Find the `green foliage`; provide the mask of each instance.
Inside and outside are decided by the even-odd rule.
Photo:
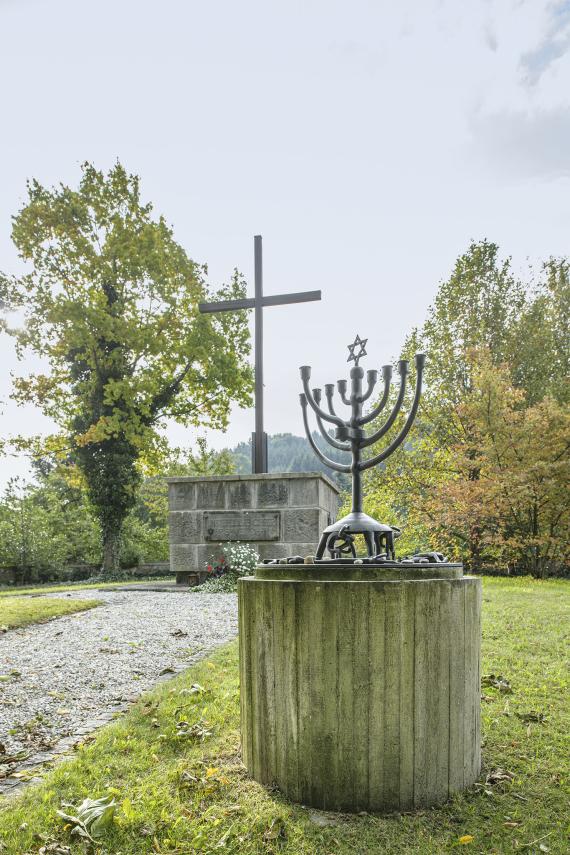
[[[468,431],[451,449],[455,470],[454,476],[436,485],[426,502],[426,509],[432,516],[434,537],[447,548],[461,548],[462,544],[470,544],[470,560],[529,573],[539,577],[563,571],[570,562],[570,510],[567,499],[567,486],[570,482],[570,411],[549,397],[527,407],[523,391],[513,388],[507,369],[492,366],[487,353],[472,353],[469,360],[474,372],[474,389],[466,401],[457,409],[456,418],[460,425],[468,425]]]
[[[84,491],[70,484],[59,468],[43,477],[40,486],[25,484],[18,479],[11,479],[0,501],[0,567],[15,569],[17,584],[24,584],[37,580],[43,581],[58,577],[60,569],[67,565],[97,562],[100,556],[100,535],[98,526],[92,514]]]
[[[540,574],[563,568],[567,562],[568,520],[564,499],[569,440],[567,422],[570,369],[570,286],[568,261],[551,259],[543,268],[539,281],[527,289],[512,273],[509,260],[500,261],[497,245],[485,242],[475,243],[459,258],[448,281],[442,283],[422,329],[412,331],[403,351],[406,359],[419,349],[428,353],[425,390],[416,423],[408,441],[378,470],[366,474],[366,510],[385,513],[382,521],[404,527],[399,553],[428,546],[447,551],[476,571],[495,566]],[[482,403],[484,389],[496,391],[485,399],[487,410]],[[510,394],[513,384],[520,394]]]
[[[220,429],[226,427],[230,403],[249,404],[253,373],[246,361],[250,349],[246,312],[200,315],[197,304],[208,297],[229,298],[244,296],[244,282],[236,271],[231,284],[211,295],[205,282],[206,268],[189,259],[163,218],[152,219],[152,206],[141,201],[139,179],[117,163],[107,175],[84,163],[78,190],[63,186],[47,190],[36,181],[28,182],[28,202],[14,219],[12,237],[22,260],[28,263],[30,271],[21,277],[0,276],[0,298],[11,308],[22,307],[26,323],[21,329],[9,329],[21,357],[28,348],[44,359],[50,371],[16,379],[14,396],[18,401],[35,403],[61,427],[62,436],[43,444],[75,462],[82,471],[102,531],[105,569],[113,573],[118,565],[120,535],[125,518],[135,505],[142,463],[157,465],[164,447],[160,429],[166,419]]]
[[[568,776],[567,669],[568,584],[561,581],[534,581],[527,579],[484,579],[482,674],[502,674],[513,690],[507,697],[496,687],[482,689],[483,773],[480,784],[435,809],[392,815],[343,815],[310,811],[283,798],[275,788],[261,786],[251,779],[240,764],[238,646],[235,642],[140,699],[122,719],[101,730],[69,760],[46,773],[44,781],[8,801],[0,813],[0,839],[4,845],[3,855],[19,855],[55,841],[83,852],[57,815],[63,801],[79,804],[86,798],[114,797],[121,807],[95,851],[139,855],[154,853],[224,852],[230,855],[319,855],[387,852],[405,855],[438,855],[462,849],[460,839],[472,836],[471,851],[484,853],[537,852],[542,841],[552,855],[567,853],[567,796],[564,783]],[[192,738],[192,727],[208,732],[208,737]],[[528,717],[531,712],[542,714],[544,723]],[[187,735],[181,735],[180,721],[185,722]]]

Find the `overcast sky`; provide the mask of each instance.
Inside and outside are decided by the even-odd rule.
[[[0,160],[0,270],[19,270],[10,235],[10,218],[24,202],[26,178],[76,185],[84,159],[106,170],[117,159],[142,177],[143,194],[174,227],[175,237],[195,260],[208,263],[212,285],[228,280],[235,265],[245,274],[253,291],[253,234],[263,234],[265,293],[322,288],[323,302],[265,310],[266,430],[302,434],[298,366],[311,363],[318,386],[346,375],[346,345],[356,333],[369,338],[367,368],[394,358],[411,326],[421,323],[439,284],[471,239],[494,239],[518,269],[549,255],[569,254],[570,207],[570,0],[453,0],[344,0],[257,0],[159,0],[0,0],[1,155]],[[34,362],[18,364],[9,338],[0,339],[1,435],[51,429],[38,410],[18,408],[8,401],[11,372],[22,372]],[[208,436],[216,448],[248,438],[253,426],[253,412],[235,410],[227,434]],[[0,460],[0,481],[27,468],[24,461]],[[193,432],[176,427],[168,432],[175,444],[192,444]]]

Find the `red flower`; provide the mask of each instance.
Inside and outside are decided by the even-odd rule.
[[[211,573],[213,570],[213,568],[211,564],[208,564],[207,567],[207,572]]]

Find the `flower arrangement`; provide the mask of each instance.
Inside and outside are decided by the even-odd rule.
[[[236,590],[238,577],[252,574],[255,566],[260,559],[256,549],[248,543],[236,542],[227,542],[216,555],[211,557],[206,566],[208,577],[198,590],[206,592],[232,592]]]

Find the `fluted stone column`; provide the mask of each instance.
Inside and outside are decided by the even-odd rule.
[[[407,810],[443,802],[453,793],[472,785],[480,773],[480,646],[481,580],[463,575],[461,565],[400,566],[396,564],[377,566],[262,565],[253,576],[239,581],[242,758],[253,777],[264,784],[276,784],[290,799],[325,810],[380,811]]]

